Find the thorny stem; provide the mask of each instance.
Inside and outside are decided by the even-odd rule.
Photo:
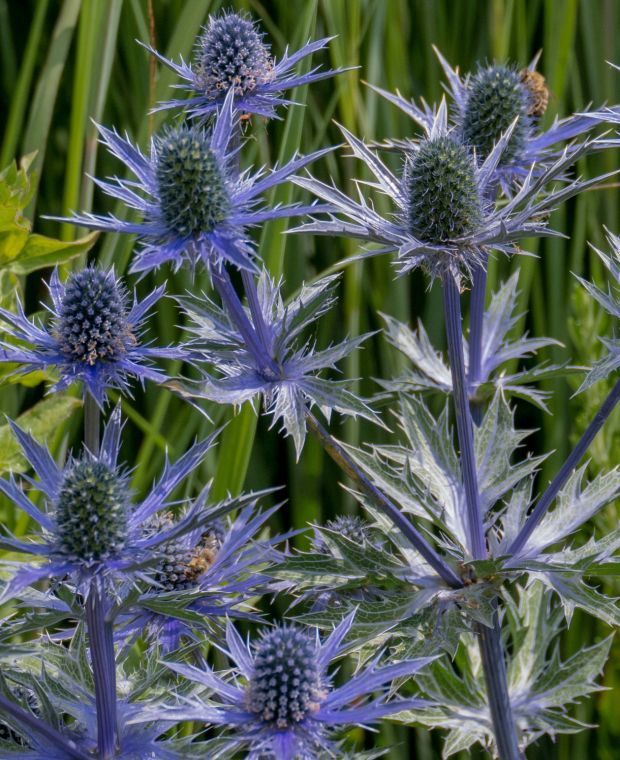
[[[474,269],[470,308],[469,345],[469,359],[468,386],[470,395],[474,393],[476,385],[480,382],[481,372],[483,325],[485,300],[487,280],[487,271],[483,265],[479,265]],[[470,401],[470,408],[473,421],[478,427],[481,423],[483,412],[483,404],[478,401]]]
[[[501,630],[497,610],[493,616],[493,627],[488,627],[481,624],[476,625],[488,698],[498,755],[503,760],[520,760],[524,757],[519,748],[515,724],[512,718],[512,711],[508,689],[505,660],[501,635]]]
[[[479,498],[472,421],[469,406],[467,391],[468,387],[465,372],[462,337],[460,295],[457,284],[453,276],[449,272],[443,283],[444,308],[448,348],[452,378],[458,436],[461,454],[461,465],[466,497],[470,550],[474,559],[483,559],[486,555],[484,531]]]
[[[308,426],[331,458],[356,484],[372,501],[379,508],[391,519],[394,524],[447,584],[454,588],[462,587],[463,583],[459,577],[454,571],[428,543],[422,535],[401,512],[396,505],[371,482],[337,440],[332,437],[311,412],[307,410],[306,415]]]
[[[483,559],[487,554],[484,533],[484,528],[480,505],[472,421],[468,399],[468,385],[465,373],[462,336],[460,294],[454,277],[450,273],[443,281],[444,306],[447,338],[452,378],[458,436],[461,454],[461,466],[466,495],[470,548],[474,559]],[[500,760],[520,760],[522,755],[519,749],[517,735],[508,692],[506,670],[499,620],[495,612],[492,629],[482,625],[477,625],[478,641],[481,655],[494,734]]]
[[[115,659],[112,623],[106,617],[108,604],[105,589],[96,577],[91,583],[86,604],[86,616],[95,690],[97,717],[98,750],[101,760],[109,760],[115,756],[118,745],[118,724],[116,690],[116,663]]]
[[[12,702],[4,696],[0,694],[0,711],[15,718],[21,724],[42,737],[51,745],[62,751],[66,757],[72,760],[89,760],[90,756],[80,750],[75,744],[75,742],[67,738],[54,728],[45,722],[37,718],[29,712],[18,705]]]
[[[620,399],[620,380],[618,380],[572,451],[551,483],[550,483],[509,548],[508,553],[512,556],[517,555],[523,548],[535,529],[539,524],[559,492],[564,485],[598,433]]]

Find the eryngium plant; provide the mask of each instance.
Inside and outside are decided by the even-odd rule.
[[[485,311],[486,267],[493,253],[519,254],[521,238],[553,234],[546,217],[562,202],[596,182],[570,179],[570,168],[587,152],[614,144],[612,139],[560,144],[617,114],[612,110],[571,118],[539,134],[537,121],[548,103],[546,87],[537,71],[499,64],[481,66],[465,81],[446,66],[456,108],[412,105],[388,95],[424,127],[422,138],[388,145],[402,149],[401,170],[394,173],[374,151],[344,129],[348,145],[376,178],[352,200],[336,187],[307,177],[294,180],[326,201],[326,205],[262,207],[259,199],[330,148],[269,171],[240,170],[246,115],[273,117],[285,91],[336,72],[292,73],[297,62],[326,45],[322,39],[277,62],[251,19],[231,12],[210,20],[197,40],[192,66],[167,62],[193,96],[173,103],[194,121],[165,126],[152,140],[148,156],[114,130],[100,129],[103,141],[137,178],[97,181],[101,189],[141,219],[78,213],[74,223],[139,237],[130,270],[146,273],[168,262],[175,270],[203,265],[216,294],[178,296],[190,321],[191,342],[178,348],[151,349],[141,341],[141,321],[162,290],[132,307],[112,272],[91,267],[72,273],[63,287],[54,274],[51,328],[40,328],[19,313],[1,312],[11,330],[2,356],[24,370],[54,367],[62,387],[78,380],[84,384],[84,446],[63,464],[20,426],[12,426],[32,475],[2,479],[0,489],[36,525],[30,537],[5,533],[0,546],[36,562],[3,562],[1,598],[17,608],[0,633],[0,748],[4,757],[130,760],[246,756],[256,760],[378,757],[381,751],[360,752],[346,730],[390,717],[403,723],[447,728],[444,756],[481,744],[496,756],[516,760],[538,736],[580,730],[569,705],[596,690],[610,638],[561,660],[554,641],[577,607],[613,626],[620,622],[616,601],[593,588],[593,576],[616,561],[620,532],[574,540],[586,522],[620,495],[619,470],[591,476],[581,458],[620,396],[618,382],[549,486],[537,482],[542,456],[526,450],[529,432],[517,428],[511,400],[522,396],[542,407],[551,402],[535,384],[562,367],[519,367],[507,374],[506,366],[550,344],[549,339],[514,337],[517,277],[502,285]],[[203,466],[215,433],[176,458],[142,497],[130,494],[128,474],[118,463],[123,434],[118,407],[99,434],[108,390],[125,390],[131,376],[157,379],[163,393],[173,388],[195,399],[238,405],[259,398],[293,439],[298,458],[309,430],[341,468],[366,514],[364,520],[345,515],[313,529],[309,552],[293,552],[266,528],[276,509],[257,511],[257,493],[211,503]],[[281,283],[264,271],[249,229],[274,219],[307,213],[326,214],[297,231],[350,236],[373,247],[355,258],[396,251],[401,275],[419,266],[439,281],[444,301],[447,356],[436,353],[422,324],[416,333],[386,315],[388,338],[414,365],[404,377],[382,379],[382,400],[392,404],[392,438],[351,446],[336,440],[314,414],[336,411],[380,423],[380,417],[342,381],[325,376],[368,336],[355,336],[321,349],[307,333],[336,301],[334,277],[316,278],[286,302]],[[188,359],[202,373],[198,380],[170,379],[148,366],[151,357]],[[610,339],[608,355],[588,373],[585,388],[618,369],[617,345]],[[620,315],[616,295],[584,282],[585,288],[614,318]],[[461,294],[473,282],[468,341],[462,331]],[[295,621],[270,621],[276,594]],[[395,202],[394,214],[377,212],[375,189]],[[262,631],[243,640],[236,625],[251,626],[263,615]],[[600,257],[614,279],[619,279],[616,253]],[[439,392],[439,402],[417,396]]]

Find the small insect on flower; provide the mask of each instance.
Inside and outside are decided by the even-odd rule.
[[[95,455],[85,449],[79,456],[70,458],[63,468],[56,464],[47,449],[13,423],[12,428],[26,458],[39,478],[36,482],[28,479],[43,495],[43,508],[38,507],[12,477],[0,480],[0,490],[40,526],[42,532],[30,541],[17,539],[7,531],[0,538],[0,547],[36,557],[40,561],[37,565],[19,564],[2,592],[2,599],[11,598],[24,588],[43,579],[59,579],[69,575],[78,589],[85,590],[93,577],[111,577],[131,581],[158,563],[158,548],[218,518],[232,507],[218,505],[208,508],[204,505],[208,493],[204,490],[173,525],[161,524],[159,530],[146,532],[144,526],[151,523],[154,515],[167,507],[170,495],[201,462],[214,442],[216,433],[194,445],[173,464],[167,462],[162,476],[145,499],[135,504],[131,497],[125,472],[117,462],[120,444],[121,418],[119,406],[112,414],[104,432],[100,453]]]
[[[58,390],[77,382],[102,406],[109,388],[117,388],[127,392],[129,378],[134,377],[143,382],[147,379],[160,383],[168,379],[164,372],[149,366],[154,358],[185,358],[183,347],[154,347],[141,341],[142,325],[145,315],[164,295],[164,286],[158,288],[140,302],[135,298],[130,306],[127,292],[112,270],[103,270],[90,266],[83,270],[70,274],[66,282],[61,284],[57,270],[52,275],[49,287],[52,300],[50,327],[38,326],[26,317],[19,302],[16,314],[0,308],[0,317],[10,326],[7,332],[13,339],[29,343],[31,347],[24,347],[3,341],[0,361],[15,362],[22,364],[18,371],[25,372],[35,369],[55,369],[61,377],[52,388]]]
[[[227,742],[230,751],[247,750],[248,757],[284,760],[309,760],[318,756],[332,757],[338,745],[333,735],[337,729],[371,722],[404,709],[424,707],[426,703],[419,699],[387,699],[393,679],[412,676],[434,658],[421,658],[379,667],[380,654],[341,686],[335,686],[328,669],[332,661],[344,653],[343,640],[353,625],[354,614],[349,614],[323,643],[312,630],[286,624],[264,631],[254,644],[244,643],[232,624],[228,623],[226,636],[229,656],[236,664],[236,670],[224,678],[209,670],[171,662],[166,663],[170,669],[210,689],[212,693],[208,704],[195,697],[182,698],[185,704],[161,709],[162,720],[197,720],[228,729],[219,739]],[[379,692],[379,696],[372,697],[373,692]]]
[[[248,233],[248,228],[273,219],[299,215],[312,211],[314,207],[295,204],[279,205],[273,208],[258,205],[262,193],[288,180],[291,175],[333,148],[323,149],[304,157],[298,156],[273,171],[240,171],[237,160],[238,146],[233,138],[238,129],[238,115],[233,112],[234,91],[230,90],[211,127],[181,125],[165,129],[151,140],[150,155],[146,156],[126,138],[109,129],[98,127],[104,146],[136,175],[138,182],[114,178],[108,181],[95,179],[96,184],[107,194],[141,213],[143,221],[128,221],[109,215],[77,214],[65,221],[97,230],[136,234],[140,244],[130,268],[132,272],[146,272],[169,262],[175,271],[187,262],[193,269],[199,262],[208,268],[226,262],[242,269],[256,269],[254,245]]]
[[[544,76],[536,70],[538,54],[527,67],[521,69],[511,64],[479,65],[475,72],[461,78],[457,69],[453,69],[436,48],[436,53],[448,81],[448,91],[457,107],[453,124],[457,138],[476,150],[479,162],[483,162],[507,130],[512,127],[511,137],[494,170],[495,179],[507,195],[513,195],[515,180],[526,178],[531,170],[540,175],[563,156],[567,166],[573,163],[586,145],[590,151],[606,147],[603,141],[570,142],[575,138],[592,131],[600,121],[613,121],[617,113],[617,107],[590,113],[576,114],[561,120],[556,119],[548,129],[541,131],[537,126],[549,103],[549,92]],[[436,110],[423,102],[421,107],[397,94],[371,86],[377,92],[403,111],[427,132],[436,117]],[[406,149],[412,141],[386,140],[381,146],[390,149]]]
[[[183,82],[177,88],[194,93],[189,99],[176,99],[159,104],[156,110],[180,107],[186,109],[190,117],[206,118],[221,105],[229,92],[234,92],[236,108],[244,114],[255,114],[268,118],[276,117],[276,107],[293,103],[281,96],[285,91],[331,77],[346,69],[321,70],[319,66],[304,74],[295,74],[293,70],[297,63],[312,54],[325,48],[332,38],[325,38],[307,44],[291,55],[287,50],[280,62],[276,61],[255,22],[247,14],[228,12],[217,16],[212,16],[196,40],[192,65],[188,65],[182,60],[176,64],[148,46],[144,45],[157,59],[176,73]]]
[[[290,535],[259,539],[258,535],[279,506],[260,512],[257,508],[257,495],[250,494],[227,500],[231,509],[239,510],[236,518],[227,525],[218,520],[187,532],[165,543],[153,552],[158,560],[146,574],[140,586],[143,592],[132,609],[118,624],[121,638],[145,633],[150,642],[166,653],[178,649],[184,639],[194,640],[199,626],[196,618],[190,624],[174,614],[166,615],[165,607],[168,600],[173,608],[177,601],[185,602],[185,609],[203,617],[203,628],[207,629],[219,619],[252,617],[251,613],[241,607],[253,596],[267,592],[270,580],[264,573],[268,566],[282,559],[282,555],[275,547]],[[147,527],[147,532],[160,532],[162,522],[172,532],[176,521],[170,513],[164,513]],[[158,605],[156,613],[150,604],[156,598]]]

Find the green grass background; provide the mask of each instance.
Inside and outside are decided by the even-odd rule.
[[[225,8],[246,9],[260,19],[278,57],[289,42],[294,48],[318,36],[339,35],[315,64],[361,67],[336,79],[294,93],[307,108],[291,108],[278,123],[253,122],[244,161],[268,164],[340,140],[333,119],[369,140],[412,135],[412,121],[368,90],[363,81],[434,102],[441,94],[441,71],[430,46],[435,43],[449,60],[467,72],[479,61],[509,59],[523,66],[542,47],[541,65],[552,95],[547,120],[587,106],[620,101],[620,76],[605,61],[620,62],[620,3],[614,0],[279,0],[260,2],[179,0],[0,0],[0,49],[1,167],[14,158],[37,150],[38,191],[28,211],[38,231],[70,240],[78,233],[72,227],[42,220],[40,215],[66,213],[71,209],[115,210],[85,175],[122,173],[124,169],[98,150],[91,118],[127,132],[143,145],[168,115],[145,115],[155,101],[171,95],[172,73],[156,68],[135,40],[154,41],[158,49],[174,57],[190,55],[194,38],[209,13]],[[603,245],[602,225],[620,232],[619,188],[605,187],[582,196],[555,214],[553,221],[569,238],[529,245],[540,258],[492,262],[491,283],[506,277],[516,266],[521,272],[521,327],[559,339],[564,345],[543,358],[585,364],[597,356],[596,333],[611,328],[577,291],[571,271],[596,278],[602,275],[585,242]],[[195,478],[214,477],[216,494],[264,485],[282,485],[289,502],[279,516],[280,525],[321,521],[356,507],[339,486],[339,475],[311,439],[297,465],[289,443],[246,408],[229,423],[218,450]],[[418,275],[396,281],[387,259],[351,266],[344,272],[339,307],[319,325],[320,342],[380,327],[379,310],[412,322],[420,316],[439,347],[444,341],[439,294]],[[122,404],[128,417],[125,453],[136,465],[132,487],[142,492],[161,467],[166,446],[173,457],[183,452],[194,437],[206,433],[211,425],[167,392],[150,386]],[[570,383],[558,380],[546,389],[554,392],[550,416],[519,409],[520,422],[538,430],[531,440],[536,452],[554,450],[541,477],[548,480],[605,392],[599,387],[574,400]],[[261,231],[261,255],[274,274],[283,274],[289,291],[357,249],[352,241],[281,236],[284,224],[276,221]],[[620,757],[620,687],[575,708],[578,717],[601,728],[552,743],[541,742],[528,755],[547,758]],[[362,392],[377,390],[370,378],[399,372],[400,361],[379,337],[348,361],[346,375],[359,378]],[[387,726],[365,743],[397,742],[390,758],[435,758],[439,751],[439,736]],[[102,236],[93,255],[123,275],[131,257],[132,239]],[[577,614],[561,643],[564,655],[607,634],[604,626]],[[592,471],[618,463],[618,413],[592,448]],[[361,168],[338,152],[312,170],[346,188]],[[178,316],[170,303],[161,305],[151,324],[151,335],[161,342],[173,342],[183,335]],[[0,410],[13,416],[32,405],[42,391],[14,386],[0,390]],[[334,421],[333,431],[351,441],[367,440],[377,432],[354,423]],[[618,153],[608,153],[578,167],[584,175],[617,167]],[[25,286],[30,311],[46,293],[37,274]],[[605,686],[620,686],[617,643],[605,675]],[[179,293],[192,285],[186,275],[168,275],[169,290]],[[276,191],[273,200],[302,199],[302,191],[287,186]],[[617,511],[611,508],[597,520],[599,531],[616,523]],[[62,446],[76,439],[80,421],[76,418],[64,433]],[[142,293],[167,276],[164,272],[137,285]],[[17,518],[3,502],[3,517],[15,527]],[[215,409],[214,420],[229,419],[229,412]],[[193,288],[208,287],[199,276]]]

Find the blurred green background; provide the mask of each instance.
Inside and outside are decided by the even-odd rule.
[[[510,60],[524,66],[542,48],[540,67],[552,95],[546,121],[593,105],[620,101],[620,76],[605,61],[620,62],[620,3],[613,0],[320,0],[225,3],[189,0],[0,0],[0,105],[3,114],[0,166],[35,150],[38,189],[27,211],[36,231],[71,241],[81,232],[40,217],[47,214],[67,214],[71,209],[122,212],[94,189],[86,174],[121,174],[125,170],[98,149],[91,118],[126,132],[143,146],[169,115],[146,115],[156,101],[171,96],[172,73],[157,67],[135,40],[149,41],[170,57],[190,57],[195,36],[209,14],[225,8],[246,9],[260,20],[278,57],[289,43],[294,49],[313,37],[339,35],[312,65],[360,66],[353,71],[294,94],[306,107],[292,108],[273,124],[254,119],[243,161],[268,164],[340,140],[334,119],[365,139],[414,135],[412,121],[363,85],[367,82],[432,102],[441,96],[441,71],[430,45],[434,44],[465,73],[479,61]],[[568,239],[523,244],[540,258],[492,262],[491,284],[520,268],[522,328],[563,342],[543,358],[588,365],[598,354],[595,336],[612,328],[576,287],[572,271],[598,280],[603,276],[585,241],[604,247],[602,225],[620,233],[620,190],[609,183],[566,205],[551,221]],[[338,484],[341,478],[311,439],[297,464],[291,446],[246,408],[228,425],[217,452],[196,478],[214,477],[216,494],[264,485],[282,485],[288,502],[279,515],[280,525],[302,526],[356,508]],[[381,327],[380,310],[412,323],[420,317],[439,348],[444,344],[440,297],[419,274],[396,281],[387,259],[349,266],[344,273],[339,306],[319,327],[319,343]],[[211,425],[166,391],[150,386],[122,404],[128,417],[125,456],[136,465],[132,487],[141,492],[161,467],[166,446],[174,458]],[[604,679],[605,685],[618,687],[574,709],[578,717],[601,728],[551,743],[543,740],[527,754],[533,758],[620,757],[620,644],[616,642]],[[553,392],[550,416],[519,407],[519,422],[537,431],[530,441],[536,452],[555,450],[540,477],[546,483],[606,392],[604,386],[571,400],[574,385],[562,379],[545,388]],[[273,273],[284,275],[288,292],[357,249],[352,241],[281,236],[284,225],[276,221],[260,232],[261,255]],[[347,363],[346,375],[360,378],[360,390],[368,395],[378,390],[371,378],[398,373],[402,362],[378,335]],[[366,735],[366,744],[395,742],[389,758],[438,758],[440,736],[387,726],[377,735]],[[131,255],[132,239],[110,235],[101,237],[90,256],[124,274]],[[592,448],[592,471],[618,463],[619,416],[617,412]],[[564,655],[607,634],[604,626],[577,613],[562,643]],[[29,408],[42,396],[43,388],[13,385],[0,388],[0,409],[12,417]],[[172,302],[162,305],[151,323],[151,335],[161,343],[176,342],[183,330]],[[361,167],[338,152],[312,170],[345,188]],[[209,287],[200,275],[193,285],[186,275],[162,272],[137,284],[141,292],[167,277],[170,292]],[[352,442],[376,438],[377,432],[361,424],[333,422],[332,431]],[[38,272],[23,283],[28,311],[34,311],[46,291]],[[80,421],[79,411],[52,439],[59,452],[77,439]],[[583,175],[616,168],[619,154],[611,152],[579,165]],[[20,533],[28,526],[2,501],[0,516]],[[611,508],[597,519],[599,531],[617,523],[617,511]],[[274,201],[303,197],[300,190],[288,187],[276,191]],[[212,416],[217,423],[231,415],[215,408]]]

